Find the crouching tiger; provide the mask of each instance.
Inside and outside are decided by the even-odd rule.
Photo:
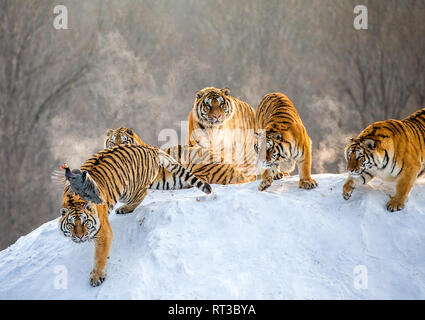
[[[223,185],[244,183],[253,181],[257,178],[252,175],[246,175],[233,165],[222,163],[222,156],[218,153],[213,153],[212,149],[207,149],[199,147],[180,146],[171,147],[164,150],[168,155],[175,159],[184,167],[202,180],[212,184],[219,184]],[[131,128],[122,127],[115,129],[109,129],[106,134],[105,147],[108,148],[121,144],[125,144],[146,145],[136,133]],[[149,188],[163,190],[190,188],[192,186],[186,182],[179,176],[162,167]]]
[[[258,188],[261,192],[272,185],[273,181],[279,179],[293,171],[296,165],[298,165],[300,179],[299,184],[299,188],[310,189],[315,188],[318,184],[311,176],[311,141],[303,124],[294,106],[287,96],[281,93],[270,93],[265,96],[260,103],[256,113],[257,126],[259,130],[256,134],[257,142],[254,146],[257,156],[257,167],[263,171],[262,176],[262,180]]]
[[[132,212],[142,201],[145,197],[148,189],[162,167],[179,176],[187,183],[197,187],[208,195],[212,191],[209,184],[201,181],[190,172],[184,168],[175,160],[164,152],[154,147],[129,145],[120,145],[110,149],[106,149],[91,157],[78,169],[71,170],[64,164],[66,183],[63,195],[63,207],[61,211],[62,215],[59,221],[59,226],[64,235],[71,238],[74,242],[83,242],[89,240],[94,240],[95,246],[95,266],[90,275],[90,285],[99,286],[104,280],[106,275],[105,269],[113,234],[108,219],[108,213],[118,201],[125,203],[115,213],[124,214]]]
[[[366,184],[376,176],[384,180],[396,183],[396,193],[387,203],[387,209],[390,211],[397,211],[403,209],[406,200],[415,180],[425,172],[425,108],[420,110],[401,121],[397,120],[389,120],[377,122],[369,126],[361,132],[357,138],[352,139],[345,149],[345,157],[347,161],[347,168],[349,175],[343,186],[343,198],[347,200],[351,197],[353,190],[360,185]]]

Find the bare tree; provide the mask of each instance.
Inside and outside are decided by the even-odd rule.
[[[356,134],[371,122],[392,117],[399,118],[425,105],[425,0],[396,1],[364,0],[369,16],[369,29],[358,31],[353,28],[353,8],[359,2],[352,0],[331,1],[297,0],[204,0],[97,0],[62,1],[69,13],[69,30],[53,29],[53,7],[56,3],[50,0],[0,0],[0,167],[0,197],[2,221],[0,247],[4,247],[42,222],[57,216],[61,192],[51,182],[51,173],[64,159],[76,166],[102,147],[106,129],[121,126],[133,127],[146,143],[161,145],[158,136],[162,129],[170,128],[180,130],[180,122],[186,120],[194,98],[194,92],[205,86],[230,87],[232,94],[247,101],[255,108],[265,94],[276,90],[287,94],[294,103],[313,141],[313,172],[341,172],[344,168],[343,148],[345,136]]]
[[[321,34],[323,41],[321,56],[327,72],[331,71],[330,78],[335,87],[334,94],[348,103],[355,109],[360,111],[363,127],[375,121],[390,118],[399,118],[406,115],[413,110],[409,107],[410,99],[416,95],[421,99],[419,94],[425,90],[421,82],[425,71],[423,67],[425,59],[425,43],[423,36],[425,28],[424,17],[424,1],[394,1],[381,2],[375,1],[368,1],[364,3],[368,9],[368,30],[356,30],[350,22],[354,19],[353,8],[357,4],[353,1],[342,1],[328,10],[322,10],[319,22],[322,27]],[[414,110],[420,106],[413,106]]]
[[[49,198],[51,186],[45,182],[53,167],[48,140],[48,127],[53,115],[65,111],[67,94],[75,87],[89,69],[92,37],[83,38],[80,34],[56,31],[53,27],[53,2],[41,1],[17,1],[1,0],[0,5],[0,63],[2,67],[0,74],[0,133],[2,144],[0,175],[2,180],[0,188],[1,208],[2,215],[12,217],[4,237],[7,241],[14,238],[44,220],[46,216],[55,217],[53,202]]]

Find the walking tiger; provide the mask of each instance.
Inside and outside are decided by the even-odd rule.
[[[90,275],[90,285],[95,286],[101,285],[106,276],[106,264],[113,235],[108,218],[108,213],[119,200],[125,204],[116,210],[116,214],[126,214],[132,212],[144,199],[150,186],[162,167],[181,178],[186,183],[195,186],[207,194],[212,192],[210,185],[201,181],[190,172],[179,164],[176,160],[157,148],[148,146],[130,145],[120,145],[103,150],[87,159],[80,169],[71,170],[67,165],[63,166],[67,182],[64,190],[60,221],[59,226],[64,235],[71,238],[74,242],[80,243],[89,240],[94,240],[95,246],[95,266]]]
[[[363,130],[358,137],[351,139],[345,150],[345,157],[347,161],[347,168],[349,175],[343,186],[343,198],[347,200],[351,197],[353,190],[360,185],[366,184],[376,176],[384,180],[396,183],[396,191],[395,195],[391,197],[386,206],[389,211],[397,211],[403,209],[409,193],[416,179],[425,173],[425,108],[416,112],[403,120],[389,120],[376,122]]]

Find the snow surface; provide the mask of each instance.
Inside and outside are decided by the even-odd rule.
[[[88,280],[92,265],[94,249],[92,243],[76,244],[61,235],[56,220],[47,223],[20,239],[13,245],[0,252],[0,299],[7,299],[397,299],[425,299],[425,180],[417,181],[404,211],[391,213],[384,208],[389,195],[394,193],[394,186],[378,180],[356,190],[349,201],[342,200],[341,189],[346,175],[315,175],[320,187],[309,191],[298,189],[298,175],[276,182],[266,193],[257,191],[258,181],[246,185],[213,186],[215,196],[196,200],[202,193],[196,189],[172,191],[151,191],[141,206],[130,215],[110,215],[114,238],[107,268],[107,279],[100,287],[92,288]],[[354,287],[355,269],[359,264],[367,268],[368,288],[362,290]],[[68,288],[64,290],[54,289],[57,266],[65,266],[67,270]]]

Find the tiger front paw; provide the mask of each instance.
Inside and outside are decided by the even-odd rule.
[[[93,269],[91,273],[90,274],[90,285],[94,287],[98,286],[103,283],[106,277],[106,273],[104,272],[99,272]]]
[[[129,206],[124,205],[122,206],[116,210],[116,214],[126,214],[130,213],[134,211],[132,207],[131,209]]]
[[[404,201],[403,201],[396,197],[393,197],[388,201],[386,206],[388,211],[393,212],[402,210],[404,207]]]
[[[350,183],[345,183],[343,186],[343,190],[342,195],[345,200],[348,200],[351,196],[354,189],[351,185]]]
[[[308,190],[315,188],[319,185],[318,184],[314,179],[310,178],[308,179],[301,179],[299,182],[299,188],[302,188]]]
[[[270,187],[272,183],[269,182],[271,181],[266,180],[262,180],[264,181],[261,181],[258,187],[259,192],[260,191],[263,191]]]

